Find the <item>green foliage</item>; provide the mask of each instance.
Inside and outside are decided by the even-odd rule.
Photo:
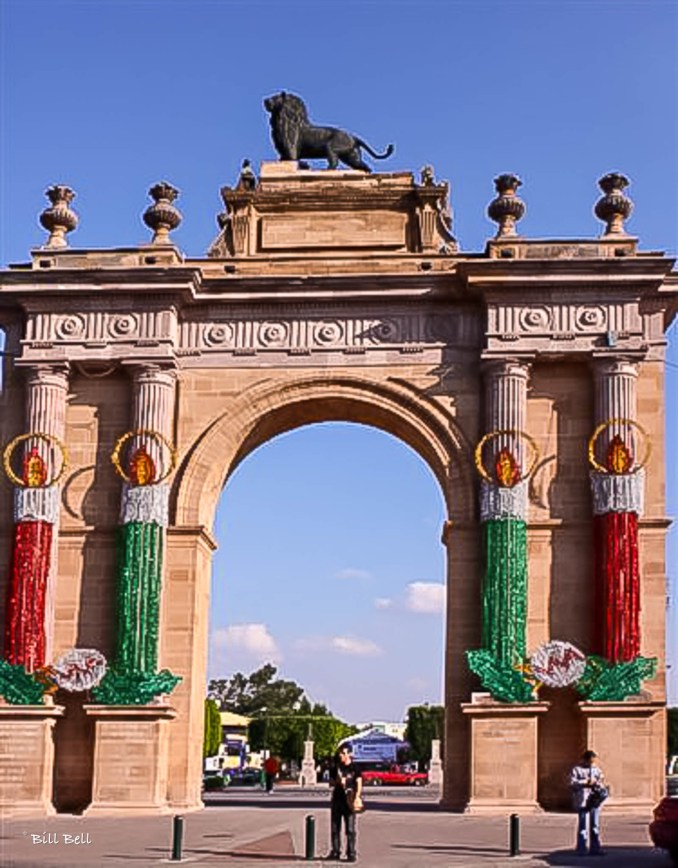
[[[670,708],[667,712],[667,730],[668,752],[669,755],[678,755],[678,708]]]
[[[248,676],[238,672],[228,679],[210,680],[207,694],[220,705],[220,709],[254,718],[249,727],[249,743],[253,752],[265,749],[285,761],[293,759],[298,760],[303,756],[303,743],[309,736],[309,730],[314,744],[314,756],[320,759],[331,756],[342,739],[354,733],[355,729],[331,715],[326,706],[317,703],[312,705],[301,686],[293,681],[276,678],[277,668],[271,664],[266,664]]]
[[[522,703],[534,701],[533,685],[525,679],[521,671],[503,663],[496,659],[490,651],[484,650],[475,650],[466,652],[469,667],[481,680],[483,687],[490,692],[493,698],[499,701],[513,703],[518,702]]]
[[[217,755],[221,742],[222,732],[220,715],[218,705],[214,700],[206,699],[205,704],[204,736],[203,749],[203,757],[211,757]]]
[[[27,673],[22,665],[15,665],[0,659],[0,696],[4,697],[8,703],[19,705],[36,705],[44,703],[45,685],[39,683],[34,676]]]
[[[293,713],[297,703],[301,703],[300,709],[304,706],[310,710],[310,704],[305,697],[303,688],[294,682],[276,678],[277,668],[271,664],[266,664],[248,676],[239,672],[228,679],[210,680],[208,688],[208,696],[216,701],[222,710],[248,716],[258,716],[264,708],[270,714]]]
[[[356,729],[331,715],[327,715],[323,706],[313,706],[310,714],[303,711],[285,715],[264,715],[252,721],[249,728],[250,743],[252,750],[261,750],[265,748],[283,760],[300,760],[303,755],[303,743],[310,737],[314,742],[314,755],[317,760],[331,757],[336,750],[339,742],[356,732]]]
[[[209,776],[204,778],[203,783],[203,788],[206,790],[220,790],[225,788],[225,782],[223,777],[219,775],[215,775],[213,776]]]
[[[596,655],[592,655],[587,658],[586,667],[582,676],[575,686],[577,691],[586,699],[590,701],[622,701],[628,697],[640,693],[642,681],[653,677],[656,670],[657,658],[651,658],[637,657],[631,661],[616,664]]]
[[[170,694],[182,678],[171,674],[168,670],[162,670],[156,673],[133,672],[127,673],[119,673],[114,668],[109,668],[100,684],[91,691],[97,702],[110,705],[141,705],[146,704],[161,694]]]
[[[443,706],[426,704],[421,706],[413,706],[408,709],[407,718],[407,727],[405,733],[405,740],[411,745],[410,756],[419,762],[421,770],[431,760],[431,741],[438,738],[441,742],[441,755],[444,755],[444,734],[445,714]],[[406,761],[404,757],[398,757],[402,761]]]

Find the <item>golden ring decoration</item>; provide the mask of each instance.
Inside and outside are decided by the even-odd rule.
[[[68,452],[65,443],[55,436],[38,432],[33,432],[20,435],[11,440],[6,447],[3,454],[3,467],[6,475],[13,484],[20,487],[46,488],[59,482],[68,468]],[[61,467],[52,479],[39,486],[29,486],[27,482],[16,474],[11,465],[12,458],[17,446],[26,441],[36,439],[58,448],[61,456]]]
[[[492,484],[498,484],[496,480],[488,473],[483,464],[482,453],[485,446],[491,440],[496,439],[502,436],[511,436],[527,442],[530,447],[532,454],[531,460],[528,468],[525,473],[521,472],[521,481],[530,477],[534,470],[539,459],[539,450],[535,441],[532,437],[525,432],[515,429],[502,429],[500,430],[495,430],[484,435],[476,447],[474,455],[475,466],[478,472],[484,480]]]
[[[633,473],[643,468],[649,460],[652,448],[649,436],[644,428],[637,422],[628,418],[614,418],[606,421],[597,426],[588,443],[588,459],[590,464],[596,471],[607,474],[612,473],[609,469],[597,461],[595,455],[595,448],[599,437],[605,430],[615,425],[625,425],[632,429],[636,429],[641,435],[643,439],[643,451],[642,460],[635,462],[635,466],[628,472]]]
[[[123,469],[120,459],[121,452],[126,443],[132,438],[139,436],[146,436],[151,438],[166,448],[170,456],[170,460],[167,467],[151,484],[157,484],[167,479],[176,467],[177,459],[177,453],[170,441],[161,433],[151,429],[141,428],[128,431],[120,437],[119,437],[115,444],[114,449],[110,457],[116,472],[124,481],[130,484],[134,484],[133,480]]]

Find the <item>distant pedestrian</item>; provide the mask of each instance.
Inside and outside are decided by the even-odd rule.
[[[608,794],[602,770],[597,764],[597,754],[591,750],[586,750],[578,764],[574,766],[570,774],[570,787],[572,791],[574,808],[578,814],[577,842],[576,851],[578,855],[604,856],[601,845],[600,830],[600,817],[601,807]]]
[[[272,793],[274,781],[279,771],[279,763],[276,757],[270,756],[264,761],[265,785],[266,793]]]
[[[331,808],[331,850],[326,860],[339,860],[341,853],[341,827],[344,822],[347,843],[346,858],[348,862],[357,862],[356,841],[356,814],[363,809],[362,798],[362,774],[359,768],[354,764],[350,747],[344,745],[335,756],[335,762],[330,771],[329,783],[332,789]]]

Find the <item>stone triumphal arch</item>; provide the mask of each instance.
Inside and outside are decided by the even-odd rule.
[[[316,171],[280,161],[243,174],[235,188],[224,188],[220,233],[203,259],[184,257],[168,235],[181,219],[170,184],[156,184],[145,219],[155,236],[145,247],[87,250],[68,247],[66,237],[76,223],[68,187],[54,186],[41,220],[50,235],[27,263],[8,267],[0,276],[0,320],[6,336],[1,422],[5,472],[0,493],[0,523],[5,641],[0,670],[0,802],[7,811],[87,810],[88,814],[150,812],[199,808],[212,528],[217,500],[230,473],[252,450],[278,433],[315,421],[354,421],[378,427],[408,442],[432,468],[449,512],[441,534],[448,564],[443,806],[474,811],[536,810],[563,802],[563,770],[586,744],[603,756],[618,808],[647,807],[660,795],[665,731],[664,652],[664,333],[676,309],[677,283],[667,256],[643,251],[623,227],[630,208],[622,175],[605,176],[596,212],[606,226],[596,239],[538,240],[518,236],[515,226],[523,211],[515,176],[501,175],[489,211],[499,230],[482,252],[462,253],[452,235],[447,188],[426,168],[419,182],[408,172],[369,175],[355,170]]]

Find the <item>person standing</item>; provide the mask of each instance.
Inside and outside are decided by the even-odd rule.
[[[279,771],[279,764],[277,758],[273,756],[269,756],[264,762],[265,782],[265,789],[268,794],[272,793],[274,781]]]
[[[347,844],[346,857],[348,862],[357,862],[356,843],[356,811],[362,808],[362,774],[359,768],[354,764],[350,747],[342,746],[335,757],[335,762],[330,771],[330,785],[332,789],[331,808],[331,850],[326,859],[339,861],[341,853],[341,832],[342,820],[345,825]]]
[[[599,856],[604,855],[601,845],[600,832],[600,817],[601,807],[608,794],[602,770],[597,764],[597,754],[591,750],[586,750],[579,763],[572,768],[570,775],[570,787],[572,792],[574,809],[578,812],[577,844],[576,851],[579,855],[588,855]]]

